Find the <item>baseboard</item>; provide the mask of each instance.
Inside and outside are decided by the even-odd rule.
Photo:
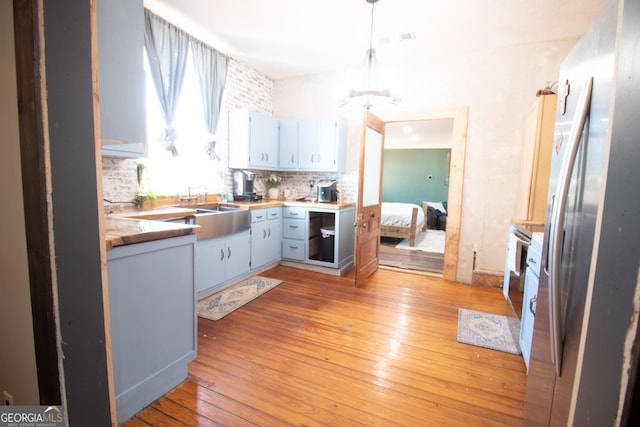
[[[474,286],[478,286],[489,287],[498,289],[502,289],[504,277],[503,273],[476,270],[472,272],[472,280],[471,284]]]
[[[340,268],[336,268],[326,267],[298,262],[282,260],[280,263],[280,265],[321,273],[336,276],[343,276],[353,267],[353,263]]]

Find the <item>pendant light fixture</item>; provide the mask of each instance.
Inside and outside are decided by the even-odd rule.
[[[381,88],[378,81],[377,70],[378,64],[375,50],[373,46],[374,5],[380,0],[364,0],[371,5],[371,13],[370,28],[369,47],[365,55],[362,68],[362,81],[359,89],[351,89],[347,98],[339,101],[339,105],[344,108],[364,110],[375,110],[393,107],[398,105],[399,101],[397,97],[393,96],[388,88]]]

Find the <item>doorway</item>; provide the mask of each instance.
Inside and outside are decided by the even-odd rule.
[[[433,138],[428,148],[450,149],[449,163],[447,209],[445,245],[442,273],[443,279],[456,281],[457,275],[459,238],[462,209],[462,195],[466,146],[467,119],[468,113],[467,107],[457,107],[453,108],[407,112],[389,111],[380,113],[379,117],[386,123],[385,148],[391,147],[394,142],[389,142],[391,132],[396,127],[403,132],[406,125],[416,126],[429,124],[449,122],[450,135],[447,142]],[[419,147],[426,144],[426,141],[410,141],[404,141],[405,147]]]
[[[416,238],[413,246],[407,238],[382,236],[380,243],[380,264],[384,266],[443,275],[448,201],[450,160],[453,135],[453,118],[436,119],[389,123],[386,128],[385,140],[382,194],[383,208],[383,221],[394,222],[398,219],[388,214],[405,205],[420,208],[418,222],[424,225],[416,230]],[[423,211],[423,203],[427,204],[427,212]]]

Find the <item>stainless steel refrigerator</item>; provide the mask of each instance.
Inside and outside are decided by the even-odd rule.
[[[637,331],[639,307],[640,209],[640,0],[614,0],[608,2],[589,30],[578,42],[561,66],[558,88],[558,100],[543,250],[543,266],[536,300],[535,325],[523,416],[527,425],[611,426],[628,424],[634,412],[632,401],[636,384],[638,357]]]

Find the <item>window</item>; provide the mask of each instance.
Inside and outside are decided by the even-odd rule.
[[[198,77],[194,68],[193,61],[189,50],[182,89],[173,125],[177,133],[176,146],[179,156],[175,157],[165,149],[159,139],[165,125],[158,99],[149,70],[146,53],[144,57],[146,74],[147,136],[149,158],[143,161],[147,166],[150,188],[155,194],[170,195],[186,193],[189,187],[206,185],[209,193],[224,193],[223,165],[221,161],[211,160],[205,150],[205,146],[213,137],[206,130]]]

